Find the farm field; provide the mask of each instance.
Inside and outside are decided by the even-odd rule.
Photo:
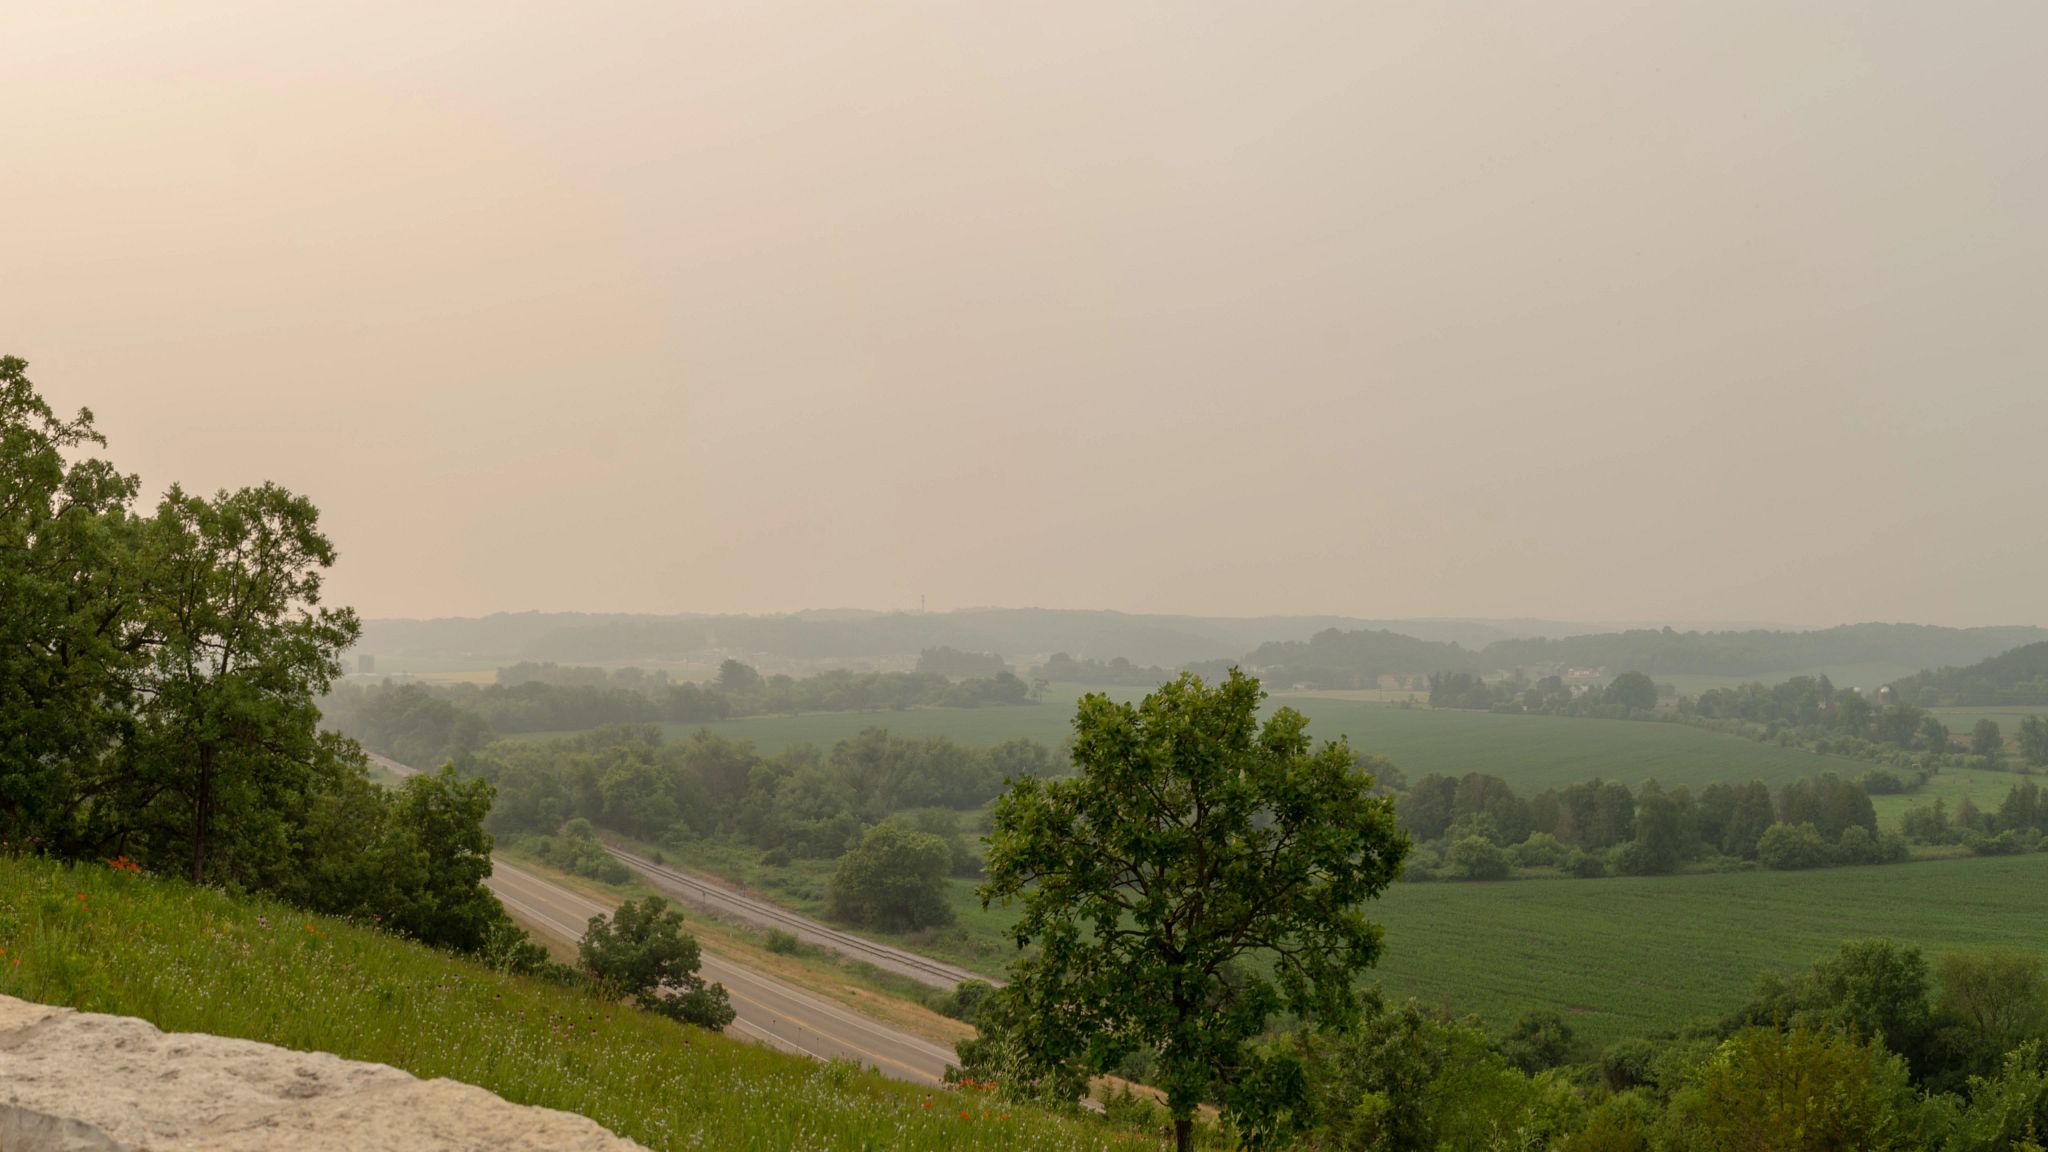
[[[2040,914],[2039,893],[2048,889],[2048,852],[2001,858],[1967,858],[1798,872],[1753,872],[1649,878],[1401,885],[1371,908],[1372,918],[1387,925],[1387,949],[1378,974],[1388,993],[1480,1013],[1497,1029],[1531,1007],[1552,1007],[1566,1014],[1579,1034],[1600,1044],[1738,1008],[1763,970],[1801,968],[1851,938],[1884,936],[1920,946],[1931,957],[1953,948],[1997,946],[2048,951],[2048,919]]]
[[[1921,669],[1916,667],[1896,664],[1870,663],[1833,665],[1753,676],[1733,676],[1698,674],[1656,674],[1651,677],[1655,681],[1672,685],[1685,695],[1696,695],[1709,689],[1734,687],[1753,682],[1775,685],[1798,676],[1825,676],[1838,688],[1861,688],[1868,693],[1883,685],[1912,675]],[[1626,669],[1609,669],[1616,673]]]
[[[2048,951],[2048,919],[2040,915],[2038,893],[2048,889],[2048,852],[2011,857],[1957,858],[1797,872],[1760,871],[1596,880],[1522,879],[1491,883],[1398,884],[1368,908],[1370,917],[1386,926],[1387,950],[1373,975],[1389,995],[1480,1015],[1497,1030],[1531,1007],[1562,1011],[1580,1035],[1597,1045],[1682,1024],[1695,1016],[1725,1013],[1741,1005],[1762,971],[1800,969],[1848,939],[1883,935],[1920,946],[1932,957],[1950,948],[1999,946]],[[1005,933],[1015,910],[981,907],[972,881],[949,881],[956,925],[914,934],[867,933],[997,976],[1015,952]],[[735,878],[806,914],[822,915],[830,862],[799,861],[778,870],[759,866],[753,853],[708,844],[695,861],[686,847],[671,858]]]
[[[1870,765],[1673,724],[1410,708],[1349,699],[1287,695],[1272,700],[1298,709],[1311,718],[1310,734],[1318,738],[1348,737],[1355,748],[1389,757],[1411,780],[1431,772],[1459,775],[1474,771],[1500,775],[1518,790],[1539,791],[1599,776],[1635,785],[1653,777],[1668,786],[1761,779],[1775,786],[1822,770],[1860,777]],[[1058,748],[1070,733],[1073,700],[1085,690],[1079,685],[1056,685],[1038,705],[971,709],[922,708],[891,712],[829,713],[741,718],[708,725],[665,725],[669,739],[684,739],[701,727],[730,738],[750,740],[766,755],[803,742],[824,747],[876,725],[906,736],[943,736],[974,746],[1025,736]],[[1140,688],[1107,689],[1125,699],[1142,693]]]
[[[2048,705],[1971,706],[1933,708],[1928,711],[1943,722],[1958,739],[1967,740],[1970,730],[1980,719],[1989,718],[1997,722],[2008,744],[2008,754],[2017,738],[2019,725],[2027,716],[2048,714]]]
[[[1910,793],[1872,796],[1871,800],[1881,827],[1897,827],[1904,812],[1910,808],[1933,804],[1938,798],[1944,801],[1952,814],[1960,800],[1967,798],[1981,810],[1995,810],[2011,788],[2025,778],[2015,773],[1966,769],[1948,769],[1928,778],[1920,788]]]

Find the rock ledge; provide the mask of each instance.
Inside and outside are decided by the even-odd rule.
[[[13,1152],[248,1152],[260,1149],[403,1152],[625,1152],[641,1147],[576,1114],[510,1103],[480,1088],[446,1079],[423,1081],[396,1068],[198,1033],[165,1033],[141,1019],[71,1011],[0,996],[0,1149]]]

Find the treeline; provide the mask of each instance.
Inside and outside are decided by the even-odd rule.
[[[1397,818],[1415,842],[1403,879],[1503,880],[1518,869],[1580,877],[1665,874],[1688,868],[1762,867],[1780,869],[1901,861],[1908,855],[1906,838],[1897,832],[1879,830],[1873,805],[1863,784],[1829,773],[1789,783],[1774,794],[1763,782],[1709,784],[1696,796],[1684,785],[1667,790],[1652,780],[1635,791],[1618,781],[1596,779],[1523,798],[1499,777],[1475,773],[1457,779],[1432,773],[1414,782],[1397,797]]]
[[[1870,663],[1926,667],[1968,663],[2022,644],[2047,646],[2045,630],[2029,627],[1959,629],[1903,624],[1861,624],[1804,632],[1758,630],[1709,632],[1645,629],[1564,637],[1502,639],[1475,650],[1452,643],[1432,643],[1387,630],[1325,631],[1306,641],[1263,644],[1243,661],[1273,681],[1322,688],[1370,688],[1386,675],[1402,679],[1444,673],[1478,674],[1574,667],[1635,669],[1653,675],[1697,674],[1758,676],[1839,664]],[[2004,684],[2021,686],[1985,702],[2034,702],[2031,694],[2048,685],[2038,679],[2048,672],[2048,655],[2034,654],[2019,668],[1996,667],[1985,674]]]
[[[1107,661],[1074,657],[1064,652],[1056,652],[1039,667],[1037,676],[1048,681],[1152,688],[1171,680],[1183,671],[1191,671],[1206,678],[1220,678],[1227,674],[1231,661],[1209,661],[1192,663],[1173,669],[1152,665],[1140,666],[1120,655]]]
[[[2023,646],[1966,667],[1949,667],[1927,670],[1894,683],[1892,687],[1904,698],[1926,706],[1987,706],[2048,704],[2048,641]]]
[[[1466,709],[1627,719],[1642,718],[1655,711],[1661,697],[1674,694],[1638,672],[1625,672],[1604,685],[1569,686],[1560,676],[1548,676],[1532,682],[1517,675],[1492,683],[1472,673],[1439,673],[1428,677],[1428,702],[1432,708]]]
[[[1403,677],[1448,672],[1478,673],[1489,667],[1482,656],[1453,643],[1427,641],[1386,630],[1341,631],[1329,628],[1304,642],[1272,642],[1261,645],[1245,657],[1245,665],[1260,669],[1262,677],[1276,684],[1300,684],[1312,688],[1349,689],[1376,687],[1381,676]]]
[[[1677,711],[1679,718],[1781,744],[1926,771],[1937,771],[1944,762],[1996,770],[2002,768],[2006,740],[1996,720],[1981,719],[1964,739],[1918,705],[1899,700],[1880,705],[1860,693],[1837,689],[1824,677],[1796,677],[1770,688],[1757,683],[1705,692],[1695,699],[1680,701]],[[2016,748],[2024,764],[2035,766],[2048,765],[2048,719],[2030,716],[2022,721]]]
[[[336,684],[320,704],[329,726],[361,741],[365,747],[410,764],[435,763],[475,751],[496,735],[581,731],[612,725],[671,723],[697,724],[750,715],[899,710],[919,706],[975,708],[1030,704],[1031,688],[1008,670],[984,678],[955,681],[933,672],[882,673],[835,670],[808,677],[764,676],[747,664],[728,659],[713,682],[673,682],[663,673],[632,669],[604,670],[526,663],[501,670],[499,682],[491,685],[406,683]]]
[[[532,967],[546,957],[511,922],[481,881],[489,871],[490,838],[482,831],[488,785],[424,775],[392,793],[370,784],[355,743],[319,729],[315,698],[339,673],[338,656],[359,634],[354,613],[321,604],[322,580],[336,558],[312,503],[270,483],[200,498],[173,484],[151,510],[138,506],[139,480],[88,454],[104,444],[88,413],[59,419],[31,386],[23,360],[0,357],[0,785],[0,848],[76,860],[106,859],[227,889],[269,892],[316,911],[355,916],[428,943]]]
[[[1982,811],[1966,796],[1951,811],[1943,800],[1909,809],[1902,818],[1902,829],[1910,839],[1926,844],[1961,844],[1977,855],[2005,855],[2038,850],[2048,836],[2048,799],[2033,780],[2023,780],[2012,786],[1996,810]]]
[[[499,835],[534,838],[535,851],[573,872],[605,878],[614,866],[577,822],[674,848],[708,838],[762,849],[770,865],[797,859],[840,860],[847,878],[834,887],[834,910],[848,921],[891,927],[921,927],[950,917],[941,886],[948,875],[973,875],[979,866],[973,830],[962,830],[958,813],[987,804],[1009,780],[1049,775],[1055,760],[1046,746],[1022,738],[985,748],[970,748],[941,737],[907,739],[873,727],[826,750],[801,745],[767,758],[747,743],[700,731],[687,740],[669,742],[653,727],[616,727],[547,741],[503,741],[465,758],[461,767],[495,787],[497,799],[485,826]]]
[[[1553,664],[1583,667],[1633,668],[1654,674],[1765,675],[1842,664],[1897,664],[1920,668],[1969,663],[2014,647],[2048,639],[2048,632],[2032,627],[1950,628],[1908,624],[1864,623],[1810,631],[1749,630],[1708,632],[1643,629],[1551,639],[1512,639],[1490,644],[1482,656],[1487,668],[1502,669]]]

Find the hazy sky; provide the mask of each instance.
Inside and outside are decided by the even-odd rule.
[[[205,490],[271,478],[314,497],[343,555],[330,590],[372,616],[531,608],[674,611],[1011,604],[1193,612],[2048,623],[2048,4],[1847,0],[1661,3],[999,3],[104,3],[0,1],[0,339],[59,407],[94,406],[124,467]]]

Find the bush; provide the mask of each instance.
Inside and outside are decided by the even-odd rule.
[[[1781,822],[1772,824],[1758,841],[1758,859],[1765,867],[1775,870],[1797,870],[1823,866],[1832,862],[1833,854],[1818,830],[1811,824],[1791,825]]]
[[[994,990],[991,984],[983,980],[969,979],[961,982],[939,1004],[939,1011],[943,1014],[970,1024],[974,1023],[980,1006]]]
[[[1999,856],[2017,854],[2027,850],[2026,846],[2013,830],[2009,829],[1990,836],[1974,831],[1963,834],[1962,842],[1971,854],[1981,856]]]
[[[885,823],[869,829],[857,848],[844,855],[828,889],[828,909],[831,916],[860,925],[900,930],[950,923],[954,917],[945,886],[954,861],[950,847],[942,838],[895,823]]]
[[[1606,863],[1601,856],[1580,851],[1574,851],[1565,861],[1564,868],[1568,873],[1577,878],[1586,879],[1606,877],[1607,871]]]
[[[721,1030],[735,1018],[724,987],[706,984],[698,974],[701,958],[696,939],[682,930],[683,917],[658,896],[622,904],[610,917],[594,918],[578,946],[580,965],[612,996],[630,1000],[643,1009],[714,1030]]]
[[[1606,1049],[1600,1057],[1599,1067],[1602,1080],[1610,1091],[1619,1092],[1630,1088],[1654,1083],[1653,1069],[1660,1051],[1659,1046],[1650,1040],[1639,1038],[1629,1038],[1617,1042]]]
[[[766,937],[765,946],[770,952],[786,955],[796,954],[801,949],[801,942],[797,936],[792,933],[778,929],[770,929]]]
[[[1552,834],[1536,831],[1513,849],[1513,858],[1516,865],[1527,868],[1546,867],[1557,867],[1568,857],[1569,849]]]
[[[535,854],[548,864],[570,874],[614,884],[625,883],[632,877],[625,865],[610,855],[599,841],[589,821],[578,817],[564,824],[559,837],[542,837],[532,843]]]
[[[1504,879],[1509,875],[1510,865],[1506,853],[1491,841],[1479,836],[1468,836],[1452,845],[1449,856],[1451,870],[1462,879],[1475,881]]]
[[[1608,870],[1618,875],[1636,876],[1649,874],[1647,856],[1639,842],[1627,841],[1612,847],[1605,856]]]

